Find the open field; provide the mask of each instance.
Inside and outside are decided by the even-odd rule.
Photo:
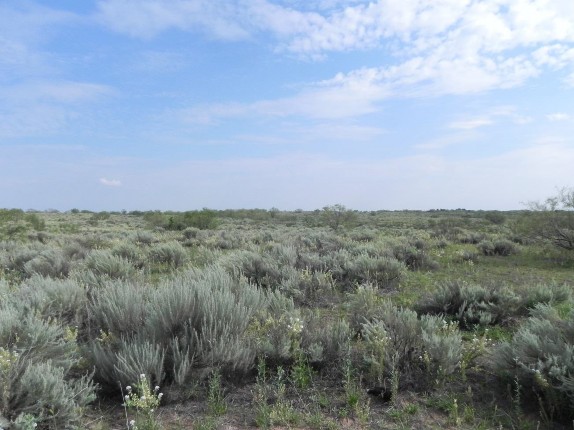
[[[445,211],[353,212],[336,206],[316,211],[240,210],[234,211],[95,213],[78,211],[30,213],[2,210],[0,220],[0,428],[27,428],[152,429],[360,429],[456,428],[465,429],[513,428],[517,429],[572,428],[574,394],[574,253],[531,240],[518,229],[524,212]]]

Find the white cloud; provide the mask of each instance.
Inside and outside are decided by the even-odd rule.
[[[546,118],[550,121],[563,121],[568,120],[572,117],[568,114],[566,113],[556,112],[558,113],[554,113],[546,115]]]
[[[477,135],[474,131],[470,130],[452,134],[432,139],[416,145],[414,147],[418,149],[425,150],[432,150],[443,149],[450,146],[463,144],[476,139]]]
[[[103,177],[99,179],[99,181],[100,183],[106,186],[113,187],[120,187],[122,184],[120,180],[116,179],[108,179],[104,177]]]
[[[574,49],[570,45],[574,40],[574,3],[570,0],[404,0],[382,0],[366,2],[330,0],[312,3],[296,1],[244,0],[175,0],[168,2],[157,0],[99,0],[99,20],[115,30],[137,37],[152,37],[170,28],[186,31],[201,31],[219,39],[235,39],[255,37],[262,31],[276,36],[278,51],[310,58],[320,58],[332,52],[377,48],[388,51],[386,65],[347,72],[309,88],[290,98],[260,101],[249,105],[223,104],[207,107],[207,114],[189,113],[194,121],[209,122],[214,117],[234,116],[247,111],[281,116],[294,114],[322,118],[341,118],[367,114],[374,111],[379,101],[390,96],[408,97],[470,94],[519,86],[548,69],[561,70],[574,64]]]
[[[282,117],[299,116],[316,119],[339,119],[350,118],[364,115],[378,111],[377,103],[384,98],[386,90],[383,85],[378,85],[374,80],[375,74],[367,70],[357,78],[352,75],[317,83],[305,89],[294,96],[273,100],[263,100],[248,104],[234,103],[225,103],[205,105],[182,110],[177,114],[186,121],[201,124],[208,124],[224,118],[252,115],[260,117]]]
[[[476,118],[478,119],[465,120],[461,121],[457,121],[450,123],[448,127],[452,129],[470,130],[492,124],[492,120],[485,118]]]
[[[168,2],[160,0],[100,0],[98,4],[98,20],[116,31],[124,33],[134,37],[151,38],[164,31],[173,28],[186,31],[195,30],[201,30],[215,37],[226,40],[234,40],[246,38],[249,33],[237,19],[238,8],[234,2],[203,0],[172,0]]]
[[[102,99],[113,94],[113,89],[105,85],[81,82],[63,81],[32,81],[9,86],[0,86],[0,137],[7,138],[47,135],[52,134],[64,128],[83,111],[88,108],[88,104]]]

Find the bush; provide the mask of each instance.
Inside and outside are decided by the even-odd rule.
[[[506,215],[502,213],[497,211],[491,211],[486,213],[485,212],[484,218],[492,223],[497,225],[501,225],[505,223],[506,219]]]
[[[146,245],[151,245],[156,240],[153,234],[147,231],[139,231],[134,234],[133,239],[136,244],[145,246]]]
[[[537,304],[547,304],[553,306],[562,303],[572,301],[572,287],[566,284],[560,284],[552,283],[548,285],[540,284],[527,290],[522,301],[522,307],[527,310],[534,308]]]
[[[506,289],[469,284],[458,281],[444,283],[432,296],[426,298],[418,306],[418,312],[433,314],[442,314],[459,323],[460,327],[464,329],[473,329],[476,325],[485,326],[503,323],[507,319],[516,314],[520,305],[520,298],[511,291]]]
[[[548,242],[559,248],[572,251],[574,248],[574,188],[561,188],[556,195],[547,199],[542,203],[533,202],[529,204],[530,211],[526,213],[517,225],[518,232],[531,239],[544,242]]]
[[[372,384],[381,384],[390,388],[393,384],[411,387],[417,390],[427,390],[441,383],[459,367],[462,354],[462,337],[455,323],[448,323],[436,316],[424,316],[419,320],[415,311],[395,307],[389,301],[384,301],[378,310],[377,318],[363,324],[362,337],[364,342],[366,370]]]
[[[142,290],[140,286],[118,281],[108,283],[97,291],[91,311],[92,327],[102,333],[98,341],[90,343],[88,353],[95,366],[98,380],[108,388],[117,388],[118,377],[125,384],[133,382],[129,379],[143,372],[154,375],[159,384],[162,379],[180,384],[189,381],[193,371],[199,369],[197,375],[201,378],[202,370],[218,366],[231,371],[245,372],[252,367],[256,353],[256,347],[248,333],[248,327],[276,301],[275,294],[267,295],[245,281],[231,277],[221,268],[209,267],[203,270],[194,270],[182,273],[172,279],[164,281],[152,290]],[[137,368],[145,365],[145,369]]]
[[[283,277],[281,270],[277,262],[268,255],[262,254],[252,251],[237,251],[229,257],[224,264],[231,272],[239,273],[246,277],[248,281],[264,288],[276,288],[281,284]]]
[[[148,314],[147,287],[121,280],[108,280],[99,288],[94,290],[89,308],[89,318],[91,330],[90,338],[96,338],[103,332],[107,337],[112,336],[118,338],[133,336],[140,332]]]
[[[26,363],[24,358],[18,357],[0,347],[0,359],[4,368],[0,377],[3,384],[2,390],[5,396],[0,397],[0,410],[2,415],[16,423],[21,422],[25,414],[32,418],[33,422],[41,428],[49,429],[76,428],[80,423],[83,412],[83,408],[95,399],[95,387],[87,377],[72,380],[68,379],[64,369],[53,366],[50,362],[40,363]]]
[[[187,262],[187,253],[184,247],[177,242],[171,242],[152,247],[149,251],[149,258],[155,263],[164,264],[174,268],[180,268]]]
[[[356,291],[347,295],[346,305],[350,323],[350,326],[354,333],[360,333],[364,323],[373,321],[379,315],[378,313],[383,300],[379,292],[378,288],[370,284],[363,284],[358,286]]]
[[[547,305],[539,304],[531,312],[531,316],[523,323],[510,341],[501,343],[493,354],[490,365],[503,381],[513,384],[518,383],[520,392],[527,396],[531,393],[535,395],[544,415],[552,419],[556,419],[566,422],[571,422],[574,417],[574,350],[574,315],[572,311],[566,316],[561,316],[557,310]]]
[[[317,367],[329,366],[329,371],[335,371],[342,368],[345,357],[349,350],[352,334],[349,324],[346,320],[342,319],[331,321],[325,321],[325,318],[317,314],[312,314],[304,323],[304,327],[301,334],[301,345],[306,354],[310,363]]]
[[[46,277],[63,278],[68,276],[70,268],[69,262],[60,250],[51,249],[44,251],[24,264],[24,272],[29,276],[36,274]]]
[[[112,279],[119,279],[128,280],[136,275],[136,270],[132,264],[127,260],[121,257],[115,255],[109,251],[105,250],[92,251],[85,259],[85,267],[94,274],[96,278],[103,279],[107,278]]]
[[[486,256],[492,256],[496,255],[503,256],[508,256],[516,253],[517,249],[516,245],[511,241],[505,239],[501,239],[494,242],[490,241],[483,241],[478,244],[478,247],[482,254]]]
[[[27,313],[25,309],[12,306],[0,308],[0,373],[0,415],[14,421],[21,421],[24,414],[30,415],[43,428],[55,429],[62,428],[74,428],[78,423],[81,416],[81,408],[94,399],[94,386],[87,377],[71,378],[72,370],[79,364],[75,341],[68,331],[54,321],[47,322],[40,320],[34,313]]]
[[[436,270],[438,267],[438,263],[431,259],[430,257],[423,247],[417,247],[411,244],[401,244],[393,247],[392,252],[395,258],[405,264],[408,269],[413,270]]]
[[[44,319],[56,319],[71,325],[77,325],[80,321],[80,316],[85,309],[87,302],[87,297],[86,290],[76,281],[69,279],[56,279],[46,278],[38,275],[34,275],[29,279],[24,281],[14,296],[20,305],[30,310],[35,313],[39,313]]]
[[[355,258],[343,261],[341,272],[333,271],[335,277],[340,279],[346,286],[363,283],[371,283],[379,288],[386,288],[388,289],[396,287],[401,279],[405,275],[406,267],[403,263],[392,257],[371,257],[367,255],[360,255]]]

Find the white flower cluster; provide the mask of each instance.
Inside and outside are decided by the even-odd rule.
[[[301,319],[299,318],[290,318],[290,322],[287,327],[290,332],[294,335],[297,335],[301,333],[304,327]]]

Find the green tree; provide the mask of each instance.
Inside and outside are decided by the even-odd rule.
[[[347,226],[355,220],[356,216],[355,212],[347,208],[341,204],[336,204],[331,206],[325,206],[321,213],[321,217],[326,225],[336,230],[343,226]]]
[[[568,250],[574,250],[574,188],[569,188],[565,187],[558,190],[557,194],[548,198],[542,202],[532,202],[528,203],[529,210],[519,224],[519,229],[526,235],[536,240],[549,242],[560,248]]]

